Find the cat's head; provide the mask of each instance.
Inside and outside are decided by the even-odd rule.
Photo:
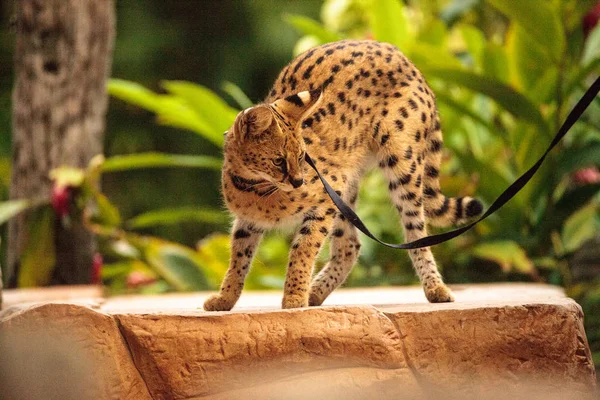
[[[238,115],[226,138],[225,153],[226,160],[238,171],[243,171],[246,176],[253,179],[269,181],[286,192],[302,186],[304,178],[303,173],[303,167],[305,152],[305,144],[301,134],[301,124],[305,117],[313,112],[320,98],[320,91],[315,90],[302,92],[273,102],[269,104],[260,104],[242,111]]]

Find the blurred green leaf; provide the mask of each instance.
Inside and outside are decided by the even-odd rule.
[[[437,91],[436,96],[437,101],[445,104],[449,107],[453,109],[461,115],[467,116],[487,129],[491,132],[498,132],[494,125],[490,122],[486,120],[478,113],[472,110],[463,102],[456,100],[448,94],[442,91]]]
[[[424,29],[419,32],[418,41],[429,44],[436,47],[445,48],[446,46],[449,35],[446,26],[442,21],[438,20],[432,20]]]
[[[561,152],[557,155],[557,159],[555,173],[559,178],[576,170],[582,168],[595,165],[600,165],[600,143],[592,143],[580,148],[572,147],[562,149]]]
[[[453,0],[450,4],[446,5],[444,9],[440,12],[440,16],[441,20],[445,22],[449,26],[453,25],[457,21],[465,14],[471,10],[480,3],[480,0]]]
[[[199,242],[197,246],[197,251],[199,263],[201,264],[206,272],[208,281],[211,282],[211,287],[218,287],[220,284],[229,266],[230,248],[230,239],[229,235],[219,233],[215,233],[206,237]]]
[[[131,259],[112,263],[108,263],[103,265],[101,271],[101,275],[103,280],[109,280],[114,279],[118,277],[125,277],[131,272],[137,269],[145,268],[143,269],[149,268],[146,264],[139,260]]]
[[[120,79],[113,78],[108,81],[108,93],[112,96],[150,111],[157,112],[161,106],[161,95],[159,95],[137,83]]]
[[[83,184],[85,177],[85,173],[83,169],[64,166],[63,166],[50,170],[49,175],[50,179],[54,181],[57,186],[62,187],[79,187]]]
[[[197,260],[197,255],[195,251],[181,245],[153,238],[145,238],[144,253],[146,261],[153,271],[163,278],[178,291],[208,290],[210,286]]]
[[[563,227],[562,232],[562,239],[565,252],[571,252],[576,250],[580,247],[582,243],[596,235],[598,230],[598,224],[597,220],[598,214],[598,208],[595,204],[591,204],[581,209],[568,218]]]
[[[45,206],[35,211],[30,214],[27,223],[27,240],[22,252],[18,279],[18,287],[29,287],[49,285],[56,262],[55,245],[55,226],[56,216],[54,210],[49,206]]]
[[[182,129],[186,129],[198,134],[221,148],[223,142],[223,134],[218,134],[210,123],[202,118],[187,101],[176,96],[168,95],[163,95],[161,98],[161,103],[156,115],[157,121],[159,124],[171,126]]]
[[[459,70],[462,66],[460,60],[450,53],[447,48],[440,48],[427,43],[419,42],[415,42],[405,50],[415,64],[426,77],[434,76],[434,73],[430,72],[430,69],[440,69]]]
[[[458,29],[466,45],[467,50],[471,57],[473,57],[476,66],[481,67],[484,61],[483,56],[483,52],[486,45],[486,40],[484,35],[482,31],[475,27],[471,25],[464,24],[464,25],[461,24]]]
[[[230,219],[226,212],[218,209],[204,208],[180,207],[182,208],[173,208],[154,210],[137,216],[127,221],[126,225],[131,229],[137,229],[155,226],[179,224],[189,222],[206,223],[224,225],[228,223]]]
[[[538,104],[551,104],[556,102],[557,83],[559,80],[559,71],[557,67],[550,67],[543,70],[537,79],[533,88],[528,91],[529,98]]]
[[[550,2],[535,0],[485,0],[515,22],[520,25],[526,33],[534,39],[552,58],[556,63],[560,60],[565,47],[565,35],[563,26],[558,16]]]
[[[587,65],[582,68],[576,68],[575,72],[570,80],[566,86],[565,91],[566,95],[572,95],[574,91],[579,89],[585,79],[586,78],[594,73],[598,76],[598,71],[600,68],[600,57],[592,61]]]
[[[143,153],[124,155],[118,155],[107,158],[102,166],[102,172],[113,172],[130,170],[134,169],[157,168],[182,167],[193,168],[203,168],[215,170],[220,170],[222,166],[222,160],[215,157],[205,156],[185,155],[158,153]]]
[[[283,19],[297,30],[301,34],[318,38],[321,44],[338,41],[342,38],[338,34],[327,29],[320,23],[310,18],[300,15],[287,14],[289,15],[284,15]]]
[[[568,217],[574,214],[578,210],[587,204],[592,198],[600,193],[600,184],[592,184],[588,185],[584,185],[568,191],[563,194],[554,206],[554,211],[551,215],[547,217],[545,223],[550,226],[548,229],[554,229],[560,227]]]
[[[516,117],[536,125],[547,135],[548,129],[546,122],[536,105],[532,103],[529,99],[509,86],[498,81],[490,78],[477,75],[467,71],[448,69],[431,69],[429,72],[437,77],[490,97],[500,105],[507,111]]]
[[[118,227],[121,223],[121,218],[120,214],[118,210],[109,200],[104,194],[100,193],[95,193],[94,198],[97,208],[97,213],[93,217],[94,222],[113,227]]]
[[[246,109],[252,107],[253,103],[247,96],[240,87],[231,82],[225,81],[222,85],[222,89],[230,96],[231,96],[242,109]]]
[[[21,200],[11,200],[3,202],[0,202],[0,225],[5,223],[12,218],[31,207],[35,206],[35,203],[29,200],[23,199]]]
[[[159,95],[137,83],[116,79],[111,79],[108,85],[108,90],[111,95],[155,113],[159,123],[179,128],[186,129],[199,134],[219,147],[223,145],[223,133],[233,122],[237,112],[212,92],[204,87],[187,82],[171,81],[163,82],[163,86],[172,94],[168,95]]]
[[[581,66],[586,66],[590,64],[600,58],[600,25],[596,25],[595,27],[586,39],[583,54],[581,60]]]
[[[500,82],[507,84],[509,81],[510,72],[509,63],[509,59],[504,48],[496,43],[491,42],[486,44],[483,50],[482,62],[483,74],[488,77],[494,78]]]
[[[507,65],[510,61],[510,71],[517,87],[524,93],[529,93],[539,79],[549,68],[552,64],[551,60],[547,53],[541,47],[520,25],[513,25],[508,30],[506,42],[506,49],[510,56],[507,60]],[[555,91],[556,82],[550,82],[550,90]]]
[[[210,129],[210,135],[211,141],[221,143],[223,139],[223,134],[233,123],[235,118],[239,111],[231,107],[217,95],[210,90],[202,86],[190,82],[180,81],[163,81],[162,86],[170,93],[186,101],[187,103],[203,121],[205,121]]]
[[[367,8],[369,14],[370,24],[373,35],[376,40],[393,44],[405,51],[410,43],[411,37],[408,27],[408,20],[405,13],[405,6],[403,2],[398,0],[370,0],[369,4]]]
[[[472,249],[472,253],[476,256],[483,259],[491,260],[499,264],[503,271],[506,273],[513,271],[525,274],[531,274],[535,273],[535,269],[533,263],[518,243],[508,240],[481,243]]]

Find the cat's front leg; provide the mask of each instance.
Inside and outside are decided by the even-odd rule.
[[[239,298],[256,249],[263,235],[263,230],[251,223],[238,218],[234,222],[232,233],[231,255],[229,268],[223,281],[219,293],[213,295],[206,300],[204,304],[205,311],[227,311],[231,310]]]
[[[315,259],[320,251],[332,225],[333,214],[317,210],[306,215],[296,234],[290,251],[282,305],[283,309],[303,307],[307,307],[309,291]]]

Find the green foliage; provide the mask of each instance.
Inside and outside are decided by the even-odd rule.
[[[26,199],[22,199],[20,200],[13,200],[0,203],[0,224],[4,224],[9,220],[24,211],[32,207],[35,204],[31,201]]]
[[[216,170],[220,170],[222,165],[222,160],[218,158],[209,156],[203,156],[181,155],[158,153],[140,153],[134,154],[113,156],[109,158],[103,163],[102,168],[103,172],[111,172],[124,171],[138,169],[157,168],[176,167],[199,168],[211,169]]]
[[[43,286],[49,284],[54,267],[56,258],[54,242],[54,227],[56,216],[54,212],[49,206],[44,206],[36,210],[31,214],[29,219],[27,240],[21,258],[21,267],[19,272],[18,281],[19,287],[26,287]]]
[[[145,228],[158,225],[164,225],[179,224],[189,222],[210,223],[219,226],[223,226],[229,222],[229,218],[227,214],[220,210],[211,208],[187,208],[166,209],[154,210],[137,216],[127,221],[126,226],[131,229],[136,229]]]
[[[542,2],[535,0],[522,0],[518,1],[506,0],[486,0],[486,2],[492,5],[508,17],[512,23],[519,25],[528,36],[540,45],[540,48],[547,52],[555,62],[560,62],[564,51],[566,39],[562,23],[559,16],[557,7],[553,6],[551,2]]]
[[[215,145],[221,147],[223,143],[223,132],[228,129],[238,111],[233,108],[207,88],[187,82],[177,81],[163,81],[162,86],[169,94],[158,94],[136,83],[117,79],[111,79],[108,85],[108,91],[113,96],[148,110],[156,114],[158,123],[189,130],[198,134]]]

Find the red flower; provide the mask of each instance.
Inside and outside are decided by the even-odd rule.
[[[574,182],[577,186],[581,186],[585,185],[590,184],[600,183],[600,172],[598,168],[592,167],[584,168],[577,171],[573,173],[572,178]]]
[[[583,24],[584,34],[586,38],[594,28],[598,22],[600,18],[600,3],[598,3],[583,17]]]
[[[69,187],[63,186],[54,185],[52,189],[51,200],[52,207],[57,215],[61,218],[63,218],[69,214],[69,210],[71,197],[71,190]]]
[[[148,285],[157,281],[155,277],[150,276],[143,272],[139,271],[133,271],[126,277],[126,284],[127,288],[134,288]]]
[[[97,253],[95,253],[93,259],[92,265],[91,282],[93,284],[101,284],[101,272],[103,264],[103,258],[101,254]]]

